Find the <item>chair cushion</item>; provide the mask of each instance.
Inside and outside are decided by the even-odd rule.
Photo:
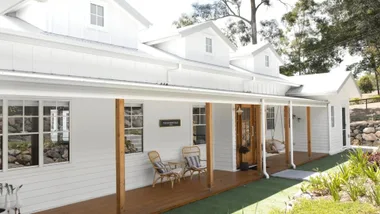
[[[156,162],[155,161],[154,165],[159,173],[165,173],[170,171],[165,164],[160,161]]]
[[[200,161],[200,160],[199,156],[188,156],[186,157],[185,158],[187,163],[190,168],[194,168],[193,167],[197,168],[201,166]]]

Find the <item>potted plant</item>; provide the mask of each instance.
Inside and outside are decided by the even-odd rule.
[[[249,152],[250,152],[249,145],[241,145],[239,148],[239,153],[242,154],[242,159],[240,165],[240,170],[243,171],[247,171],[249,169],[249,165],[247,161],[246,163],[245,157],[245,154]]]

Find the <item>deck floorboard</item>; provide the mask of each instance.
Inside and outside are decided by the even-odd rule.
[[[233,188],[258,180],[263,177],[255,170],[232,172],[214,170],[214,185],[211,191],[207,188],[206,180],[206,176],[202,175],[200,179],[196,176],[191,180],[187,178],[179,183],[176,183],[173,189],[171,189],[170,183],[157,184],[155,188],[149,186],[127,191],[126,192],[126,213],[161,213],[180,206],[215,195]],[[64,206],[41,212],[39,214],[77,214],[116,213],[116,197],[115,194],[106,196]],[[278,172],[288,168],[285,162],[285,154],[267,157],[267,170],[269,174]],[[311,158],[307,157],[307,152],[294,152],[294,161],[296,165],[301,165],[324,157],[328,154],[317,153],[313,153]]]

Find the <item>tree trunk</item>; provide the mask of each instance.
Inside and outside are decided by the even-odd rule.
[[[376,69],[374,70],[376,82],[377,94],[380,95],[379,79],[378,75],[379,75],[377,70]]]
[[[256,7],[255,0],[251,0],[251,28],[252,40],[252,44],[257,44],[257,33],[256,16]]]

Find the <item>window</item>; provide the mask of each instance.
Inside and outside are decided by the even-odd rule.
[[[44,155],[43,153],[44,164],[48,164],[62,162],[68,162],[70,158],[69,155],[70,147],[70,113],[69,102],[59,101],[61,102],[51,101],[43,101],[43,145]]]
[[[193,108],[193,143],[196,145],[201,144],[205,144],[206,142],[206,117],[205,106],[196,106],[194,107]]]
[[[206,45],[206,52],[208,53],[212,53],[212,39],[207,37],[206,36],[206,41],[205,39]]]
[[[4,169],[3,168],[2,165],[2,161],[3,153],[2,155],[3,145],[3,102],[4,101],[0,100],[0,170]]]
[[[267,107],[267,129],[269,130],[273,130],[275,127],[275,108],[273,107]]]
[[[38,101],[20,101],[10,100],[8,103],[8,167],[9,169],[21,167],[39,165],[39,122],[38,113],[39,105]]]
[[[269,67],[269,56],[267,55],[265,55],[265,66],[268,67]]]
[[[331,126],[334,127],[335,127],[335,115],[334,106],[331,106]]]
[[[91,24],[94,25],[102,27],[104,27],[104,7],[99,5],[93,4],[91,2]]]
[[[125,104],[125,109],[124,107],[125,113],[125,153],[134,153],[143,152],[143,105],[141,104]]]

